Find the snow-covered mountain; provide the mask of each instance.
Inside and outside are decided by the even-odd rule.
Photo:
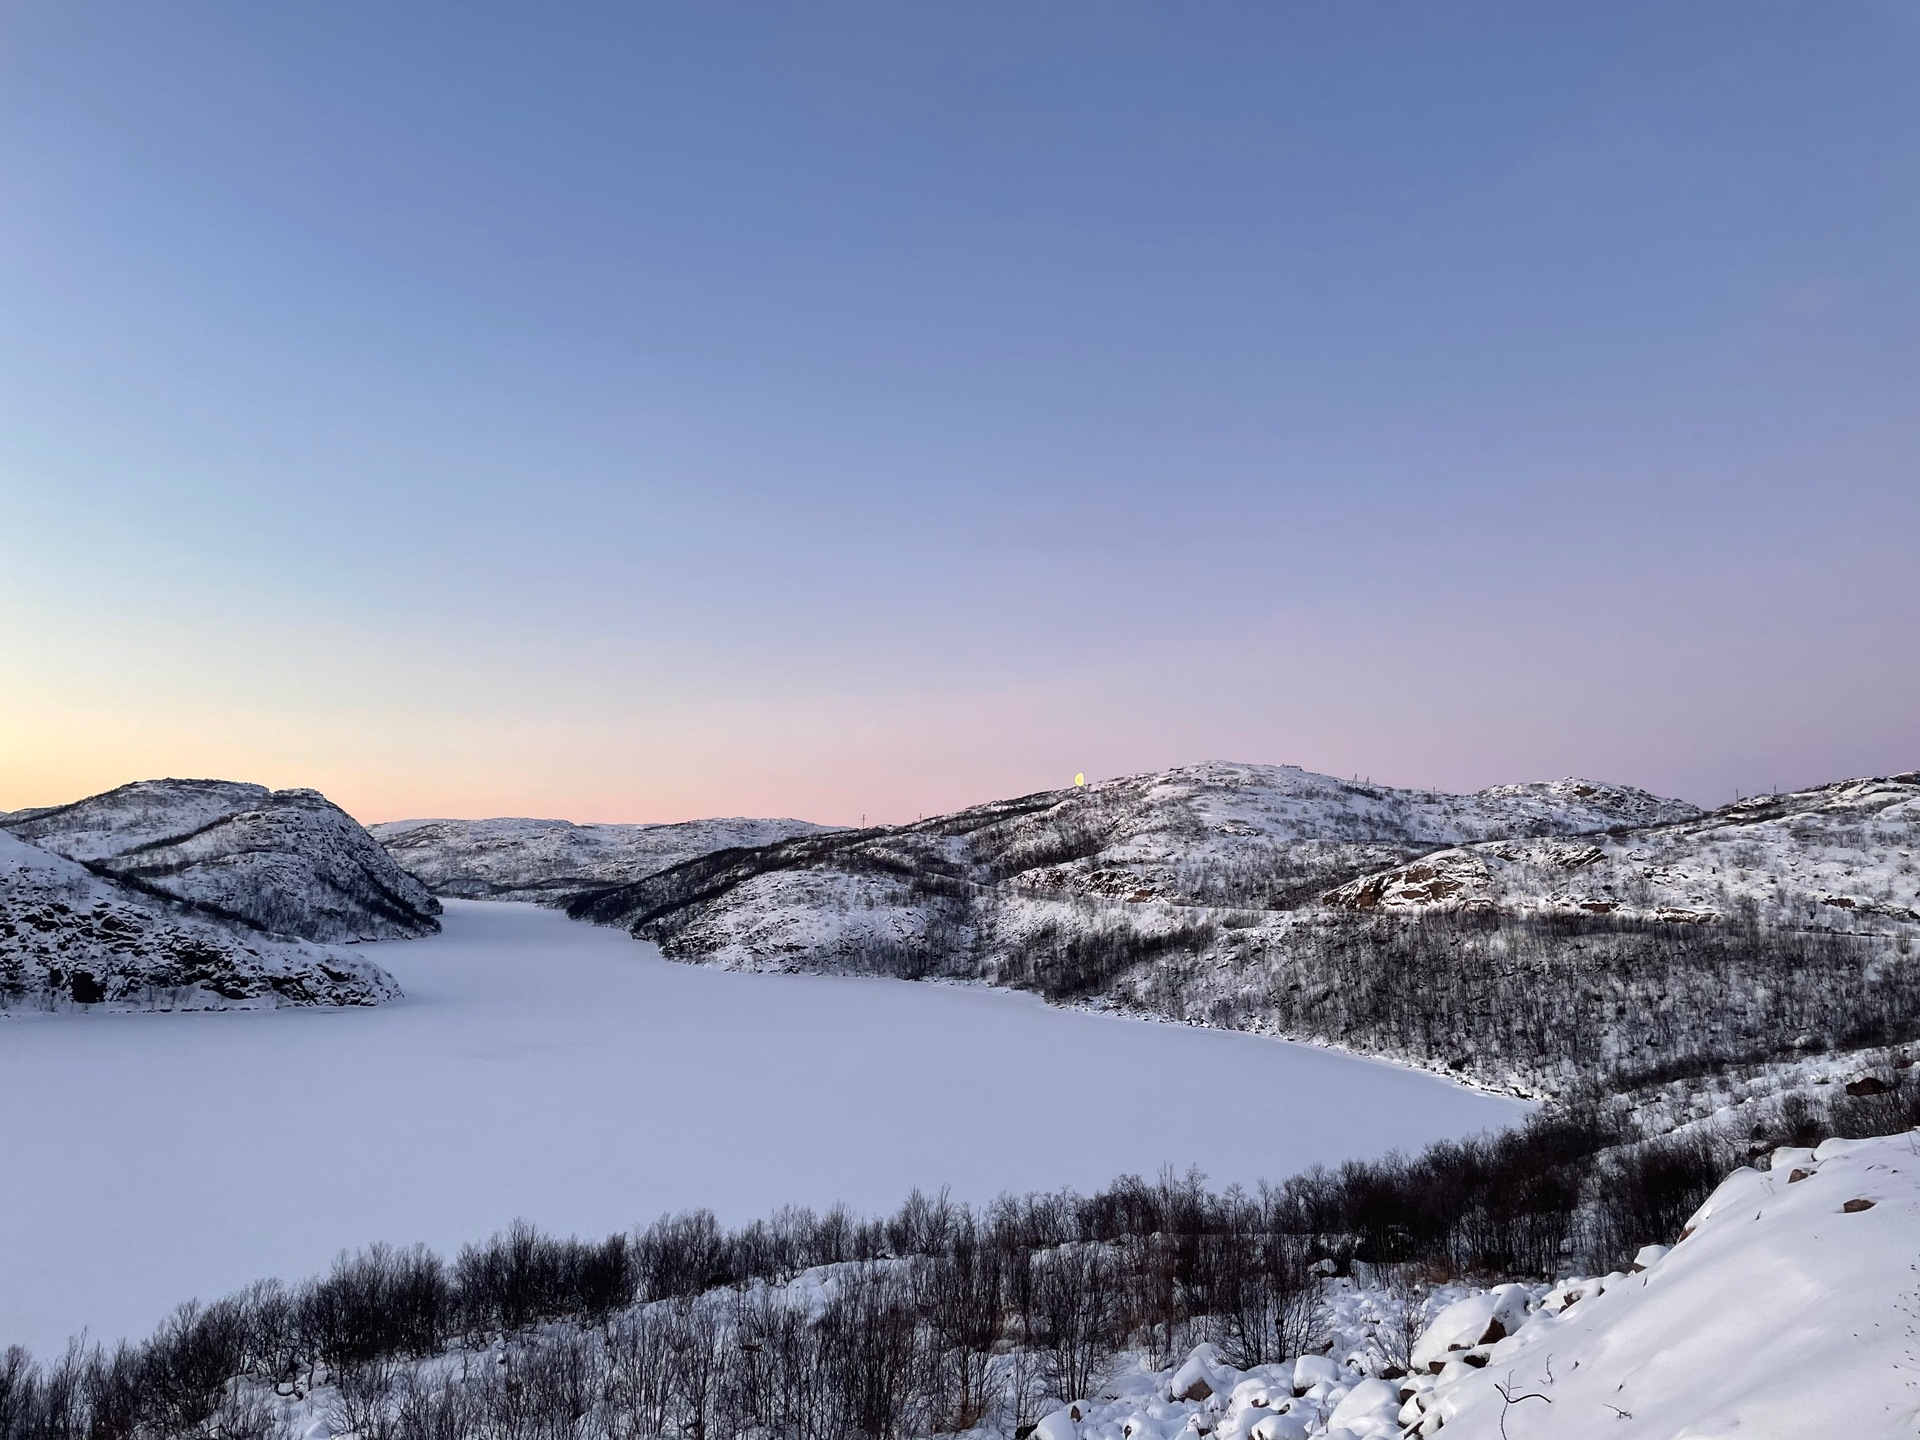
[[[1916,777],[1853,782],[1738,804],[1710,814],[1639,791],[1578,781],[1503,787],[1466,796],[1381,788],[1278,767],[1212,764],[1002,802],[903,827],[804,837],[754,851],[718,854],[572,902],[573,916],[626,926],[680,959],[730,966],[972,978],[1181,1020],[1324,1040],[1526,1090],[1554,1092],[1595,1079],[1620,1087],[1819,1051],[1900,1041],[1920,1032],[1920,936],[1914,893]]]
[[[167,779],[137,782],[66,805],[0,814],[0,827],[34,845],[80,863],[95,873],[267,932],[324,942],[416,937],[437,932],[440,904],[424,886],[400,869],[358,823],[313,789],[278,790],[230,781]]]
[[[398,864],[436,894],[458,898],[536,901],[555,905],[584,890],[623,883],[719,850],[760,847],[797,836],[821,833],[831,828],[791,819],[726,818],[662,824],[576,824],[562,820],[502,818],[477,820],[405,820],[375,824],[368,829]]]
[[[369,1005],[398,995],[398,987],[381,968],[355,955],[297,940],[268,935],[93,873],[79,863],[31,845],[0,829],[0,1010],[59,1009],[78,1004],[115,1009],[219,1009],[309,1005]]]
[[[713,857],[693,873],[656,877],[580,901],[579,911],[603,923],[636,922],[665,907],[683,909],[689,885],[703,900],[746,888],[733,902],[769,912],[812,910],[823,897],[836,909],[871,909],[905,877],[930,885],[993,887],[1028,895],[1288,910],[1340,882],[1443,847],[1481,840],[1576,834],[1692,817],[1697,809],[1641,791],[1574,780],[1498,788],[1463,796],[1342,781],[1292,767],[1211,763],[982,805],[907,826],[833,832],[769,846],[754,855]],[[737,953],[710,957],[747,961],[781,953],[785,943],[755,921],[756,937],[737,940]],[[795,873],[815,870],[858,878],[842,907]],[[816,948],[819,926],[795,913],[799,948]],[[797,884],[798,904],[784,905],[779,891]],[[703,957],[729,946],[703,945]],[[873,931],[856,919],[850,931]]]

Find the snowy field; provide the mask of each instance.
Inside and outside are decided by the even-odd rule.
[[[735,973],[663,962],[649,945],[530,906],[450,901],[444,935],[369,949],[406,989],[406,999],[369,1010],[17,1017],[0,1022],[0,1340],[50,1355],[83,1326],[102,1339],[143,1334],[179,1300],[223,1294],[263,1275],[294,1277],[323,1269],[343,1246],[419,1240],[448,1253],[523,1216],[553,1232],[597,1235],[700,1204],[738,1222],[789,1203],[891,1210],[915,1185],[981,1201],[999,1191],[1098,1186],[1125,1172],[1202,1163],[1213,1183],[1244,1182],[1515,1122],[1525,1108],[1421,1073],[1269,1039],[1051,1009],[1021,994],[891,981]]]

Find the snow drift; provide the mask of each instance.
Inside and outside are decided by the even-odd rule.
[[[1869,1140],[1829,1140],[1816,1149],[1775,1152],[1769,1170],[1741,1169],[1720,1185],[1672,1250],[1651,1247],[1642,1272],[1560,1286],[1516,1332],[1485,1349],[1481,1369],[1453,1362],[1417,1406],[1413,1435],[1444,1433],[1455,1440],[1608,1440],[1625,1435],[1684,1436],[1692,1440],[1845,1436],[1852,1440],[1914,1435],[1920,1421],[1920,1132]]]

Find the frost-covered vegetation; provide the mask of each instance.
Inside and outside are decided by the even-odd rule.
[[[1573,781],[1452,796],[1386,789],[1275,767],[1210,765],[986,806],[906,827],[805,837],[754,850],[724,851],[571,902],[570,915],[629,927],[676,958],[730,966],[975,979],[1179,1020],[1321,1040],[1454,1072],[1483,1084],[1560,1095],[1596,1082],[1617,1090],[1813,1053],[1903,1042],[1920,1031],[1920,774],[1850,782],[1739,803],[1708,815],[1640,792]]]
[[[1238,1440],[1429,1434],[1444,1422],[1471,1436],[1505,1412],[1497,1387],[1508,1364],[1561,1411],[1563,1428],[1604,1418],[1609,1387],[1632,1378],[1617,1353],[1654,1334],[1701,1349],[1703,1332],[1746,1340],[1747,1321],[1700,1326],[1713,1307],[1743,1313],[1771,1242],[1801,1243],[1798,1230],[1743,1226],[1749,1207],[1785,1204],[1790,1223],[1858,1224],[1840,1255],[1849,1284],[1813,1286],[1832,1363],[1877,1375],[1854,1420],[1894,1394],[1884,1372],[1903,1336],[1861,1336],[1860,1303],[1914,1282],[1889,1260],[1920,1240],[1920,1171],[1909,1139],[1852,1147],[1820,1137],[1920,1119],[1920,1086],[1907,1081],[1776,1117],[1776,1133],[1733,1140],[1713,1127],[1647,1141],[1596,1110],[1545,1115],[1507,1135],[1301,1175],[1257,1192],[1210,1193],[1197,1179],[1124,1180],[1097,1194],[1009,1197],[978,1211],[917,1194],[886,1220],[789,1210],[732,1232],[697,1212],[599,1242],[553,1240],[522,1224],[445,1262],[428,1251],[375,1248],[342,1258],[328,1276],[289,1288],[270,1282],[209,1306],[188,1305],[147,1342],[106,1351],[81,1344],[46,1366],[15,1350],[0,1361],[0,1440],[62,1436],[355,1437],[696,1437],[700,1440],[889,1440],[961,1432],[1057,1440],[1171,1440],[1188,1430]],[[1715,1407],[1742,1401],[1741,1378],[1701,1369],[1687,1383]],[[1789,1394],[1822,1386],[1766,1351],[1762,1381]],[[1655,1379],[1648,1403],[1676,1407],[1673,1383]],[[1681,1299],[1668,1304],[1654,1288],[1671,1273]],[[1771,1173],[1736,1169],[1750,1148]]]

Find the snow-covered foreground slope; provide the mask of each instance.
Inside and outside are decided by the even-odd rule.
[[[1551,1303],[1489,1352],[1483,1370],[1457,1366],[1443,1377],[1419,1434],[1443,1433],[1458,1440],[1614,1440],[1618,1437],[1686,1437],[1690,1440],[1874,1440],[1920,1434],[1920,1132],[1874,1140],[1825,1142],[1818,1150],[1776,1153],[1770,1171],[1739,1170],[1716,1191],[1684,1240],[1640,1275],[1621,1277],[1563,1311]],[[1544,1399],[1508,1405],[1495,1386]]]
[[[169,779],[137,782],[71,804],[0,815],[0,826],[35,845],[80,862],[93,871],[267,931],[324,942],[405,938],[434,933],[440,904],[422,885],[400,869],[358,823],[313,789],[273,790],[236,781]]]
[[[1634,1272],[1542,1285],[1444,1286],[1420,1307],[1425,1328],[1399,1366],[1389,1364],[1381,1339],[1402,1332],[1403,1298],[1344,1280],[1328,1283],[1319,1323],[1327,1352],[1236,1371],[1208,1344],[1169,1370],[1130,1366],[1038,1421],[1035,1440],[1397,1440],[1440,1435],[1458,1440],[1889,1440],[1920,1434],[1920,1131],[1872,1140],[1829,1140],[1815,1150],[1777,1151],[1768,1170],[1739,1169],[1718,1188],[1675,1247],[1648,1246]]]
[[[28,1014],[86,1007],[95,1013],[128,1010],[210,1010],[374,1004],[398,995],[392,977],[364,958],[332,948],[263,934],[96,875],[77,863],[31,845],[0,829],[0,1013],[24,1025]]]
[[[763,846],[797,836],[820,833],[832,828],[792,819],[722,818],[667,824],[576,824],[562,820],[502,818],[477,820],[405,820],[373,824],[369,830],[400,866],[439,895],[475,899],[530,900],[556,904],[583,890],[623,883],[719,850]]]
[[[1453,796],[1390,790],[1274,767],[1210,765],[987,806],[907,827],[802,838],[753,852],[716,855],[571,903],[568,912],[655,940],[670,957],[731,967],[973,977],[1072,1003],[1111,1005],[1187,1021],[1324,1040],[1538,1093],[1598,1082],[1620,1088],[1815,1052],[1903,1041],[1920,1032],[1920,904],[1915,898],[1920,776],[1859,781],[1727,807],[1710,815],[1636,791],[1572,781]]]
[[[1068,1012],[981,988],[911,986],[876,980],[734,974],[669,964],[625,937],[531,906],[452,901],[442,936],[381,947],[406,998],[366,1011],[106,1017],[82,1024],[57,1016],[9,1029],[0,1048],[0,1093],[35,1099],[0,1110],[0,1345],[18,1339],[49,1355],[83,1325],[102,1338],[144,1333],[182,1297],[224,1294],[262,1275],[302,1276],[324,1268],[341,1247],[421,1240],[449,1252],[521,1215],[559,1233],[601,1234],[701,1204],[739,1221],[791,1203],[889,1209],[916,1186],[983,1201],[1001,1190],[1103,1185],[1120,1171],[1198,1164],[1219,1183],[1283,1176],[1308,1165],[1508,1124],[1523,1108],[1404,1069],[1259,1038]]]

